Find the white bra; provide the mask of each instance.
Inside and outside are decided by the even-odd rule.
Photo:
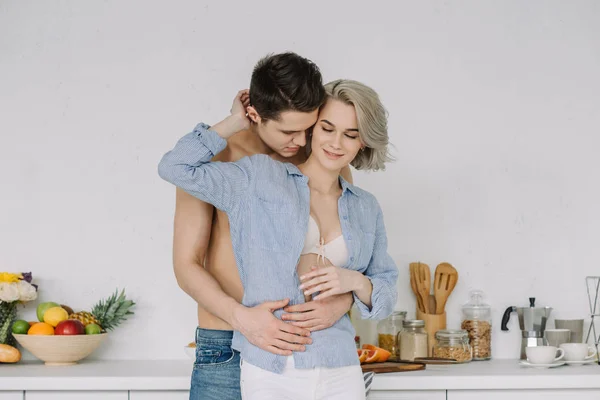
[[[326,244],[321,243],[321,237],[318,225],[311,214],[310,217],[304,247],[301,254],[317,254],[321,258],[326,258],[335,266],[342,267],[346,265],[348,261],[348,250],[342,235],[339,236],[333,240]]]

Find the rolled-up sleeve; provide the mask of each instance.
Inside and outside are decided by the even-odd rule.
[[[230,212],[233,207],[248,190],[253,174],[252,158],[246,157],[236,162],[211,162],[212,158],[226,147],[227,142],[205,124],[201,123],[191,132],[179,140],[174,148],[163,156],[158,167],[158,172],[160,177],[200,199],[226,212]]]
[[[369,264],[364,274],[372,282],[371,309],[365,304],[353,293],[355,303],[360,312],[363,319],[384,319],[393,313],[397,298],[397,286],[398,270],[395,263],[387,251],[387,236],[383,219],[383,214],[381,208],[377,205],[378,209],[376,225],[375,239],[373,251]]]

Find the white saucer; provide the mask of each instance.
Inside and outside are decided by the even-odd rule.
[[[597,363],[597,360],[593,359],[589,359],[591,360],[577,361],[565,361],[565,363],[569,365],[580,366],[584,365],[593,364]]]
[[[544,369],[548,368],[552,368],[560,366],[565,365],[566,362],[563,360],[556,361],[550,364],[533,364],[529,362],[526,360],[521,360],[519,363],[520,365],[528,367]]]

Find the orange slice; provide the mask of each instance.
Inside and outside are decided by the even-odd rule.
[[[359,361],[361,364],[364,363],[367,358],[368,354],[368,352],[360,349],[358,349],[357,352],[359,359]]]
[[[382,348],[370,344],[367,344],[363,345],[363,349],[366,349],[371,351],[375,351],[378,353],[378,357],[377,362],[384,362],[388,360],[390,358],[391,354],[390,352]]]
[[[377,350],[366,350],[367,354],[368,352],[367,358],[365,361],[365,363],[373,363],[378,362],[378,360],[379,354]]]

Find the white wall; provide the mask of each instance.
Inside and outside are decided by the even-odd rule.
[[[0,270],[32,270],[41,289],[40,300],[54,300],[82,309],[121,286],[139,303],[134,318],[119,329],[95,356],[100,358],[143,359],[185,358],[181,347],[193,339],[196,306],[177,286],[170,267],[174,189],[157,177],[156,166],[161,155],[200,120],[214,122],[226,114],[235,91],[247,87],[252,66],[265,53],[293,50],[316,61],[328,81],[342,76],[363,81],[378,90],[390,112],[390,132],[398,161],[382,173],[356,173],[356,183],[376,194],[385,212],[391,253],[401,269],[399,309],[414,310],[414,297],[408,287],[408,262],[419,260],[434,265],[444,260],[453,263],[462,275],[448,306],[450,327],[460,324],[460,307],[471,288],[483,288],[494,311],[494,356],[516,358],[520,341],[517,321],[511,321],[511,333],[499,332],[501,313],[508,305],[526,305],[529,295],[555,308],[555,317],[582,317],[587,314],[584,276],[600,273],[599,227],[600,223],[600,135],[600,3],[596,1],[347,1],[343,2],[215,1],[4,1],[0,5]],[[23,316],[33,317],[34,304],[21,311]]]

